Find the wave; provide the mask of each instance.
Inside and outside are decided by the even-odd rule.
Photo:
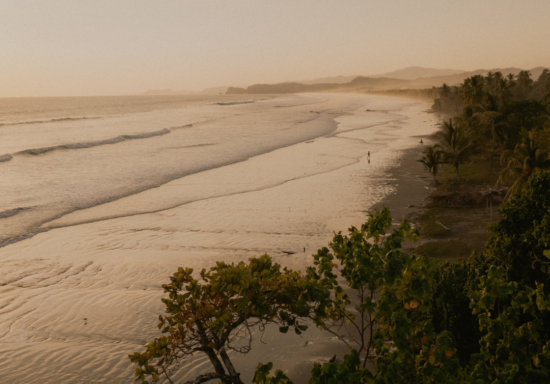
[[[27,210],[29,208],[14,208],[16,209],[12,209],[5,211],[0,212],[0,219],[7,218],[15,215],[19,213],[20,212]]]
[[[185,124],[187,125],[179,126],[171,127],[170,130],[181,129],[185,129],[193,127],[193,124]]]
[[[80,120],[84,120],[99,119],[102,117],[66,117],[64,118],[58,118],[46,120],[35,120],[18,122],[0,123],[0,126],[21,125],[32,124],[50,123],[55,122],[75,121]]]
[[[254,100],[249,100],[245,101],[241,101],[229,102],[225,102],[215,103],[215,104],[224,106],[227,105],[232,105],[243,104],[254,103]]]
[[[118,143],[129,140],[142,139],[165,135],[171,133],[170,129],[164,127],[164,129],[157,131],[139,134],[129,135],[123,135],[108,139],[87,142],[83,142],[47,147],[24,150],[16,153],[15,155],[41,155],[56,150],[84,149],[104,145],[109,145]],[[12,159],[12,155],[8,154],[0,156],[0,162],[8,161]]]
[[[163,129],[158,131],[147,133],[132,135],[124,135],[120,136],[127,140],[135,139],[150,138],[148,137],[161,136],[167,134],[171,132],[169,129],[165,128]]]

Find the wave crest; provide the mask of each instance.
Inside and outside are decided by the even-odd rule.
[[[254,100],[248,100],[244,101],[240,101],[230,102],[225,102],[215,103],[215,104],[224,106],[227,105],[232,105],[243,104],[254,103]]]
[[[0,123],[0,127],[1,126],[20,125],[35,124],[58,122],[72,121],[83,120],[100,119],[102,117],[67,117],[63,118],[58,118],[46,120],[36,120],[17,122]]]
[[[142,139],[165,135],[171,133],[170,129],[164,128],[162,130],[132,135],[123,135],[108,139],[95,141],[74,143],[48,147],[28,149],[16,153],[15,155],[42,155],[55,150],[85,149],[97,146],[114,144],[129,140]],[[12,159],[12,154],[7,154],[0,157],[0,162],[8,161]]]
[[[0,212],[0,219],[7,218],[15,215],[22,211],[24,211],[28,209],[29,208],[14,208],[16,209],[12,209]]]

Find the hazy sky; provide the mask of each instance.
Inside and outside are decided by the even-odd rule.
[[[484,68],[550,66],[550,0],[243,0],[0,0],[0,97],[127,94],[162,88],[198,90],[207,87],[230,85],[244,86],[260,82],[272,83],[288,80],[303,80],[326,76],[382,73],[413,65],[470,70]]]

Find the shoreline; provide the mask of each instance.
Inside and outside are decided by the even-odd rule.
[[[395,180],[398,185],[394,192],[385,197],[382,201],[370,207],[370,212],[382,209],[384,206],[389,208],[392,215],[392,228],[397,228],[400,223],[405,219],[410,220],[411,216],[427,209],[423,205],[425,200],[435,188],[432,185],[432,178],[424,170],[422,164],[416,161],[421,157],[422,149],[422,145],[418,145],[420,146],[407,149],[402,152],[400,163],[388,170],[389,177]],[[419,137],[424,139],[428,135]]]

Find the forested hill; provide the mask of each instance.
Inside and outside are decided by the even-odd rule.
[[[274,84],[255,84],[245,89],[230,87],[225,94],[275,94],[298,93],[330,91],[371,90],[395,89],[408,86],[406,85],[411,81],[398,79],[386,78],[357,77],[349,82],[341,84],[336,83],[316,84],[305,84],[294,82]]]
[[[486,75],[491,72],[500,72],[505,75],[512,74],[516,76],[523,70],[518,68],[502,68],[504,69],[479,70],[459,73],[442,76],[420,77],[413,80],[392,78],[393,77],[367,77],[359,76],[348,82],[342,83],[315,83],[289,82],[274,84],[257,84],[244,88],[228,87],[226,94],[276,94],[299,93],[331,91],[379,91],[397,89],[423,89],[435,87],[441,87],[444,83],[451,86],[458,85],[471,76],[480,75]],[[535,78],[538,78],[545,68],[543,67],[537,67],[530,70],[531,75]]]

